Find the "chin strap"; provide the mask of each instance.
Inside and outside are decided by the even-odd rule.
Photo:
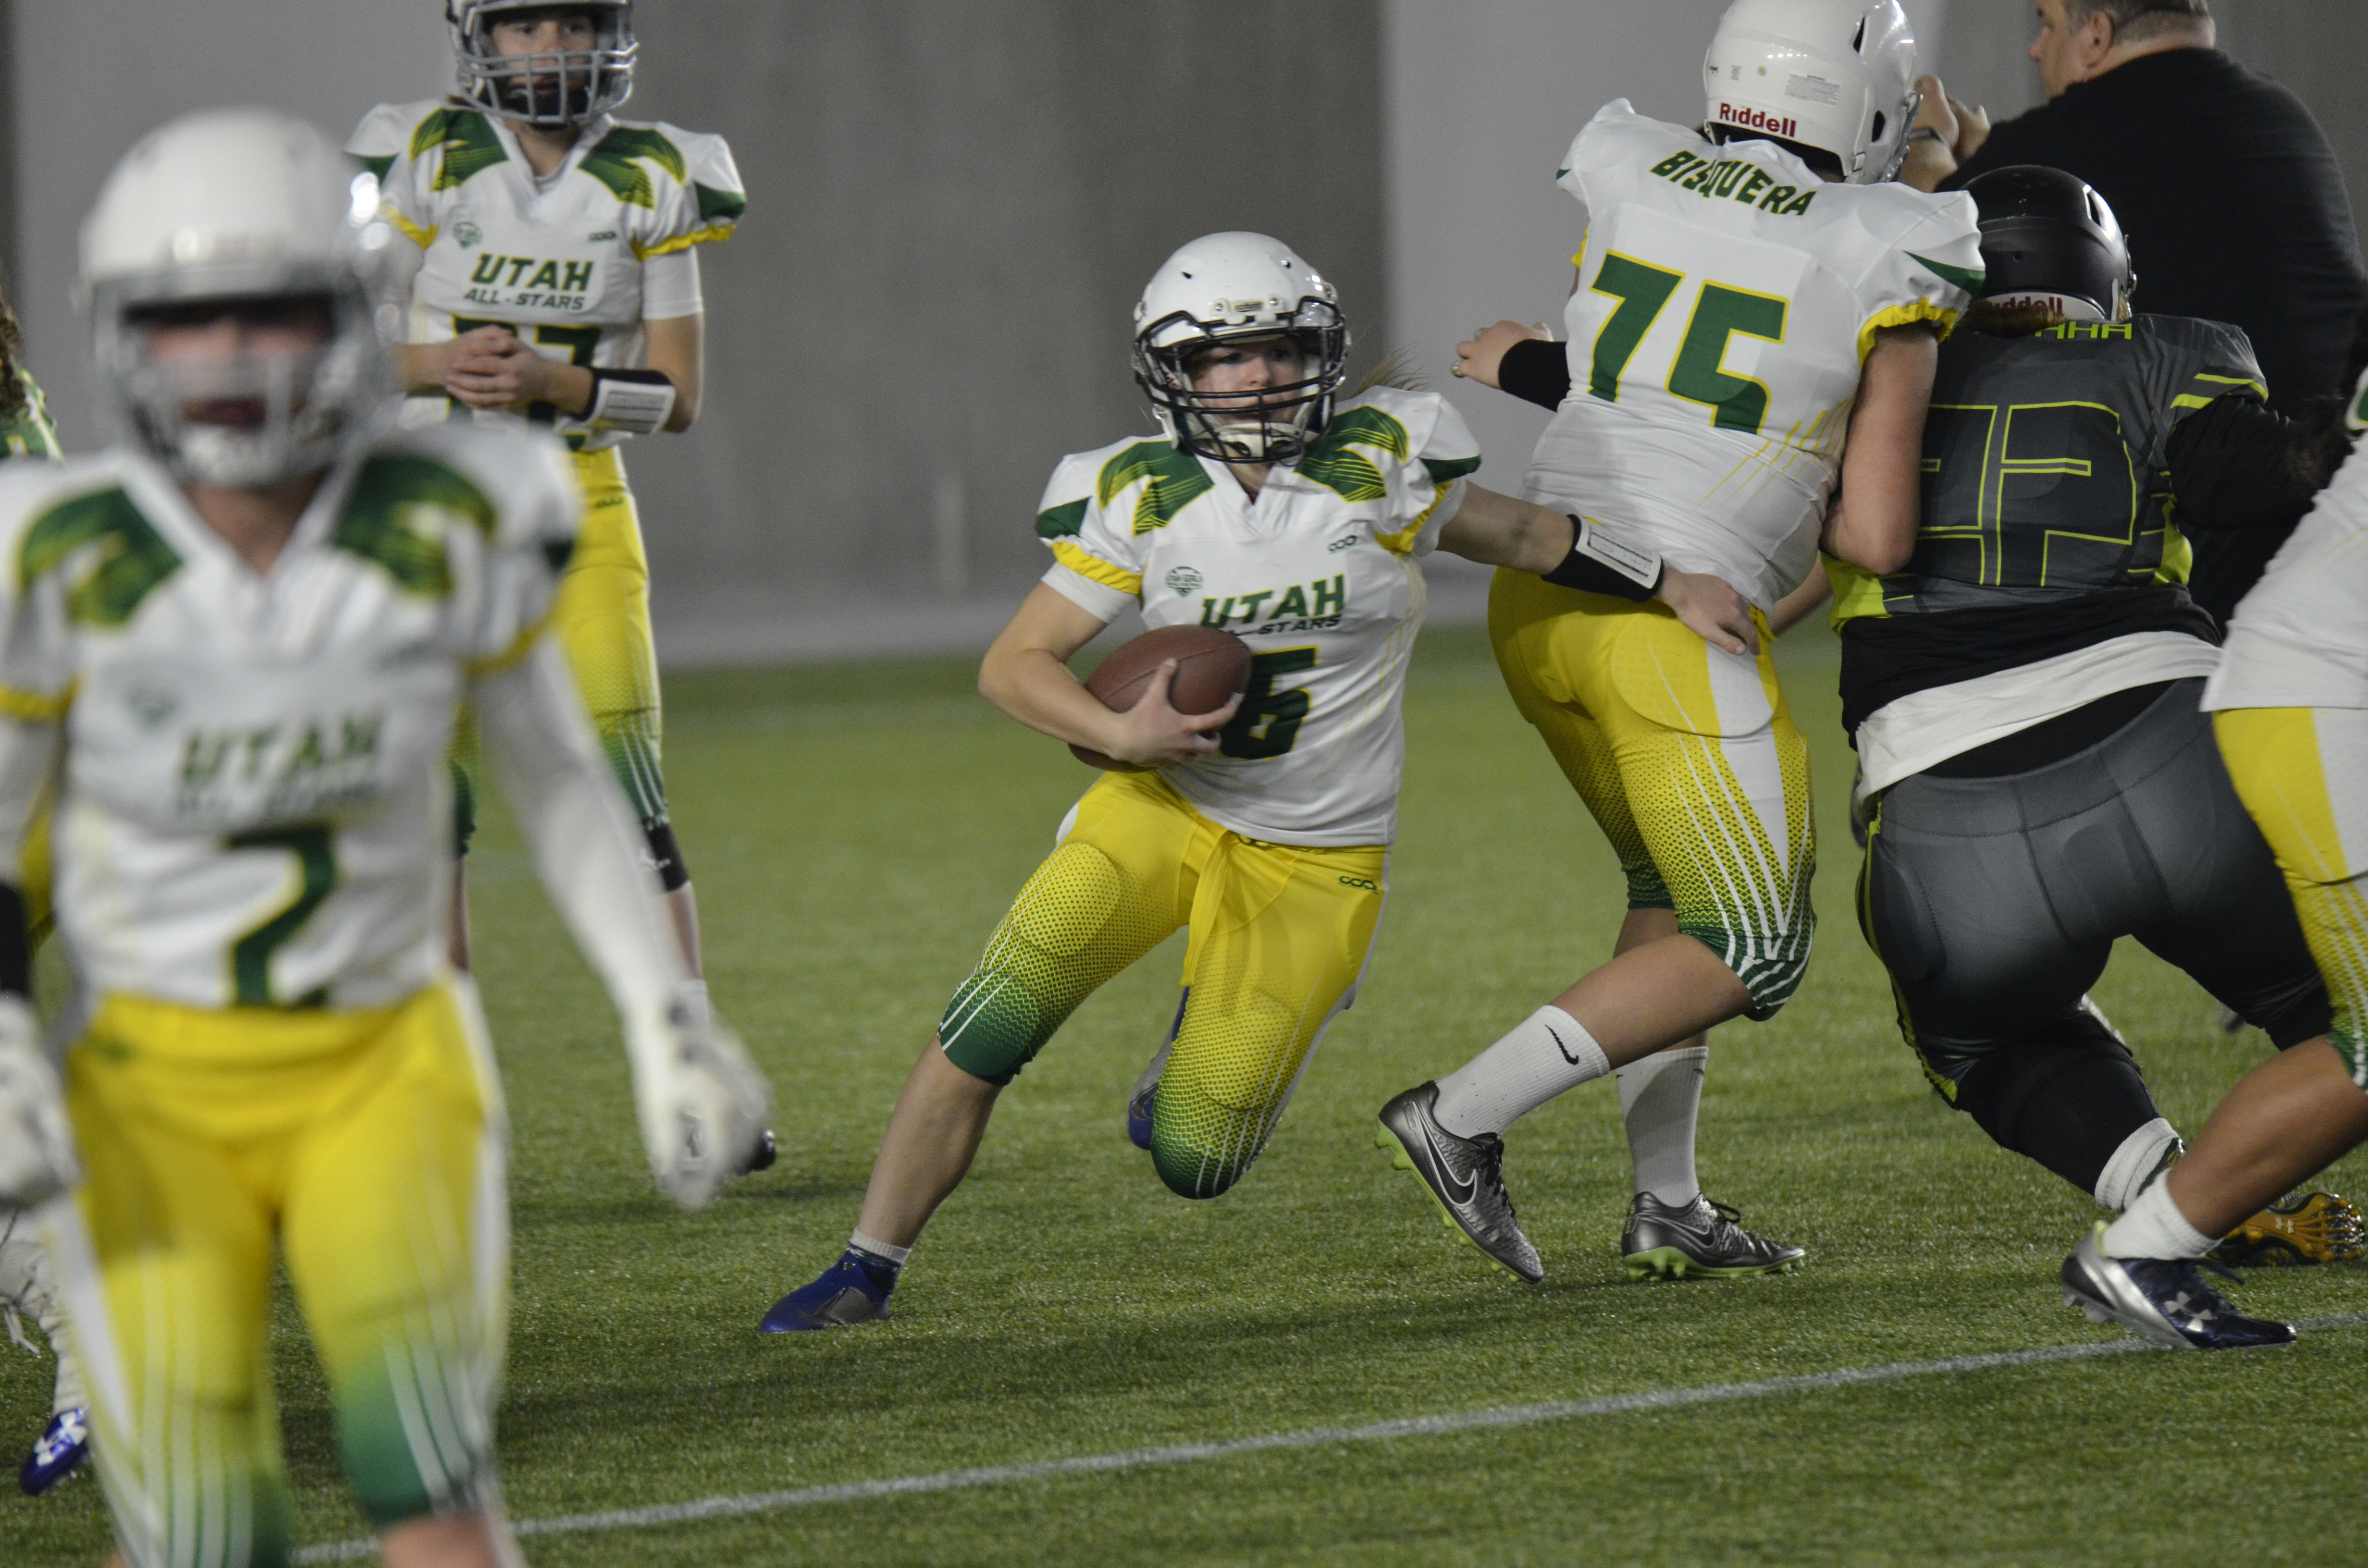
[[[1611,539],[1597,526],[1577,515],[1569,515],[1575,529],[1571,551],[1554,570],[1542,574],[1544,580],[1579,591],[1602,594],[1641,603],[1653,597],[1664,575],[1664,564],[1657,553]]]
[[[636,435],[652,435],[663,431],[678,400],[678,391],[667,376],[656,370],[593,369],[594,385],[593,398],[582,419],[591,429],[621,431]]]

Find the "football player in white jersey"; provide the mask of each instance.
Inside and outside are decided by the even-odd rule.
[[[1892,184],[1916,110],[1913,41],[1897,0],[1736,0],[1705,59],[1706,123],[1701,130],[1646,119],[1615,99],[1577,135],[1557,180],[1590,215],[1566,319],[1566,391],[1524,478],[1526,497],[1578,515],[1604,553],[1624,552],[1627,569],[1572,587],[1500,571],[1491,596],[1490,628],[1508,686],[1622,859],[1631,904],[1612,957],[1456,1072],[1403,1093],[1382,1109],[1379,1141],[1490,1258],[1531,1281],[1543,1270],[1505,1194],[1502,1134],[1518,1118],[1572,1087],[1619,1069],[1638,1170],[1622,1249],[1631,1277],[1758,1274],[1796,1267],[1803,1251],[1753,1235],[1700,1191],[1692,1149],[1706,1028],[1737,1017],[1771,1017],[1801,981],[1811,944],[1814,855],[1807,746],[1789,716],[1768,645],[1770,614],[1810,579],[1838,479],[1852,498],[1915,501],[1920,437],[1938,349],[1981,271],[1974,203]],[[1739,634],[1700,640],[1646,596],[1662,571],[1714,574],[1749,602],[1752,623]],[[1495,364],[1459,366],[1497,381]]]
[[[646,556],[620,451],[626,438],[687,429],[699,413],[703,380],[703,309],[696,247],[728,238],[746,205],[739,176],[722,138],[613,116],[631,93],[636,49],[630,0],[444,0],[460,74],[454,98],[379,106],[356,129],[347,150],[381,179],[390,221],[409,241],[405,342],[397,349],[410,426],[455,420],[557,430],[573,450],[586,512],[552,621],[612,766],[635,806],[694,977],[700,966],[696,903],[668,816],[660,763],[661,701],[649,627]],[[460,830],[466,843],[475,768],[463,736]],[[455,915],[463,957],[466,926]]]
[[[294,1524],[267,1374],[273,1257],[284,1260],[331,1385],[341,1459],[390,1565],[516,1562],[495,1483],[492,1429],[507,1293],[504,1133],[499,1091],[470,983],[447,968],[450,739],[457,708],[472,704],[554,899],[622,1015],[644,1142],[662,1187],[688,1206],[704,1201],[758,1133],[768,1091],[737,1043],[694,1004],[632,822],[545,626],[579,504],[563,450],[548,437],[455,426],[378,430],[386,383],[370,272],[396,237],[377,221],[377,187],[314,129],[270,110],[221,110],[174,121],[125,154],[84,229],[82,286],[94,322],[95,375],[122,438],[95,457],[0,468],[0,1198],[36,1206],[90,1394],[96,1453],[123,1554],[133,1566],[284,1564]],[[56,928],[77,982],[61,1085],[27,1000],[29,952],[17,845],[39,790],[55,776]]]
[[[2183,1157],[2110,1224],[2097,1223],[2061,1267],[2067,1303],[2178,1349],[2283,1343],[2294,1338],[2293,1326],[2244,1317],[2196,1274],[2196,1264],[2237,1223],[2368,1139],[2368,315],[2363,315],[2351,358],[2355,380],[2345,422],[2353,446],[2314,506],[2233,616],[2221,662],[2203,690],[2229,778],[2276,857],[2332,1003],[2333,1025],[2325,1040],[2298,1044],[2252,1070],[2223,1100]]]
[[[1190,935],[1171,1047],[1155,1065],[1146,1144],[1161,1181],[1188,1199],[1221,1195],[1255,1162],[1329,1021],[1350,1003],[1381,915],[1403,765],[1402,685],[1427,601],[1420,562],[1435,547],[1523,571],[1563,570],[1574,551],[1570,519],[1473,485],[1480,457],[1460,417],[1441,397],[1383,385],[1339,397],[1349,338],[1332,287],[1285,245],[1263,234],[1223,232],[1190,243],[1161,266],[1136,307],[1135,369],[1166,438],[1132,437],[1061,461],[1035,524],[1054,562],[985,658],[981,690],[1022,724],[1128,764],[1087,790],[949,1006],[899,1098],[848,1252],[821,1277],[777,1302],[762,1325],[772,1332],[876,1321],[921,1228],[966,1172],[997,1096],[1088,994],[1181,926]],[[1130,712],[1106,710],[1068,671],[1065,662],[1123,611],[1137,607],[1151,627],[1203,626],[1236,632],[1252,651],[1251,680],[1237,705],[1190,718],[1170,708],[1165,673]],[[1691,616],[1715,615],[1716,582],[1686,575],[1668,585]]]

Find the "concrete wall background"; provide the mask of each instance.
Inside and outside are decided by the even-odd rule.
[[[891,646],[982,646],[1046,562],[1031,520],[1058,457],[1152,428],[1128,369],[1132,308],[1153,267],[1184,240],[1218,228],[1277,233],[1336,281],[1360,339],[1385,336],[1376,0],[902,0],[895,5],[783,6],[768,0],[681,0],[641,7],[645,64],[631,111],[723,131],[733,142],[752,198],[742,236],[706,251],[712,410],[686,438],[636,442],[629,458],[645,509],[665,650],[677,658],[733,658]]]

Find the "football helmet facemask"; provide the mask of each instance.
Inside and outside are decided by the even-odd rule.
[[[2067,321],[2120,322],[2130,318],[2135,278],[2125,238],[2112,208],[2098,192],[2073,175],[2049,166],[2012,165],[1980,175],[1964,187],[1976,201],[1985,278],[1979,302],[1999,308],[2046,307]]]
[[[452,41],[461,96],[495,117],[548,130],[566,130],[613,110],[631,96],[637,47],[629,0],[444,0]],[[495,45],[492,28],[499,21],[535,12],[585,16],[594,24],[595,42],[590,50],[561,50],[525,55],[505,55]]]
[[[1133,369],[1161,426],[1179,449],[1225,462],[1265,464],[1293,460],[1314,445],[1329,424],[1334,397],[1344,377],[1350,335],[1337,304],[1337,290],[1283,243],[1263,234],[1229,231],[1195,239],[1168,257],[1147,285],[1134,312]],[[1280,338],[1297,350],[1296,378],[1251,391],[1202,391],[1195,387],[1193,370],[1212,349],[1269,346]]]
[[[1761,135],[1833,154],[1849,183],[1880,183],[1895,177],[1906,157],[1908,133],[1923,98],[1915,89],[1915,40],[1899,0],[1735,0],[1721,22],[1705,60],[1706,131],[1719,142]]]
[[[369,430],[393,383],[373,316],[392,233],[381,219],[378,184],[311,124],[275,109],[200,111],[167,124],[138,142],[111,172],[82,231],[78,294],[91,324],[95,374],[115,435],[147,452],[184,483],[254,486],[328,466],[348,442]],[[161,318],[192,323],[220,317],[322,323],[317,341],[296,350],[258,351],[246,333],[219,353],[154,354],[151,331]]]

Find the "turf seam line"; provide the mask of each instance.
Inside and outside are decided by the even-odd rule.
[[[739,1517],[808,1506],[1190,1463],[1266,1452],[1525,1426],[1583,1417],[1677,1408],[1916,1378],[2081,1360],[2164,1349],[2135,1337],[2072,1345],[1877,1365],[1699,1387],[1649,1390],[1620,1394],[1282,1432],[1220,1441],[1147,1448],[999,1466],[980,1467],[518,1521],[513,1527],[519,1537],[597,1532]],[[304,1548],[293,1556],[299,1563],[355,1560],[375,1555],[374,1541],[351,1540]],[[2368,1325],[2368,1313],[2346,1313],[2304,1322],[2296,1326],[2310,1332]]]

